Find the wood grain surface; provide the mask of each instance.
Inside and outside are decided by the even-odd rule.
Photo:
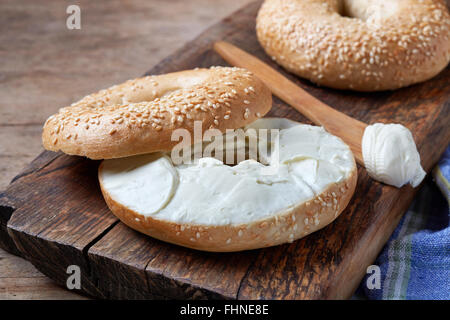
[[[293,243],[265,249],[236,253],[205,253],[164,243],[139,234],[124,226],[109,212],[100,194],[96,177],[98,162],[45,151],[21,173],[0,197],[0,221],[3,246],[22,255],[39,269],[60,284],[64,284],[66,277],[65,269],[70,264],[78,264],[82,269],[82,291],[90,295],[103,298],[218,298],[241,299],[307,299],[348,298],[361,280],[367,266],[372,263],[418,190],[407,187],[398,189],[372,181],[363,169],[359,168],[357,190],[350,204],[337,220],[320,231]],[[257,56],[276,68],[318,99],[363,122],[400,122],[411,129],[418,145],[424,168],[429,172],[450,140],[450,113],[449,68],[433,79],[424,83],[392,92],[370,93],[358,93],[320,88],[286,73],[272,63],[259,46],[254,33],[255,16],[261,1],[257,1],[225,19],[150,70],[151,75],[191,68],[226,64],[211,48],[215,40],[226,40]],[[270,116],[286,117],[299,121],[307,122],[299,113],[276,98]]]
[[[2,99],[0,103],[0,190],[5,190],[12,178],[17,174],[42,151],[41,140],[41,128],[46,118],[60,108],[96,90],[136,77],[203,31],[250,0],[215,0],[212,7],[210,0],[170,0],[129,0],[70,1],[70,4],[78,4],[81,9],[82,30],[66,30],[66,9],[68,2],[57,0],[45,0],[45,4],[31,0],[2,0],[0,5],[0,92]],[[9,254],[0,248],[0,299],[41,299],[84,298],[60,288],[36,270],[28,261]],[[0,238],[5,234],[4,225],[0,224]]]

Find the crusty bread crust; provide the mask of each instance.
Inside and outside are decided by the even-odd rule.
[[[104,188],[101,176],[103,161],[99,168],[99,182],[105,201],[110,209],[123,223],[132,228],[157,239],[182,246],[204,251],[221,252],[227,252],[247,250],[272,246],[294,241],[320,229],[333,222],[346,207],[354,193],[357,182],[357,169],[354,161],[353,169],[346,179],[331,185],[319,195],[308,201],[300,203],[292,209],[252,223],[236,225],[212,225],[182,224],[174,222],[146,217],[128,208],[114,200]]]
[[[433,77],[446,67],[450,59],[450,14],[443,0],[361,1],[351,0],[265,0],[258,14],[256,29],[259,41],[268,54],[278,63],[289,71],[320,85],[341,89],[351,89],[359,91],[373,91],[395,89],[424,81]],[[374,10],[380,4],[385,7],[381,11]],[[393,9],[390,5],[398,5],[398,9]]]
[[[67,154],[85,156],[92,159],[110,159],[161,151],[169,151],[180,141],[171,141],[172,131],[178,128],[187,129],[192,135],[194,130],[194,121],[202,121],[202,133],[209,129],[218,129],[223,133],[227,129],[233,129],[242,127],[265,115],[271,109],[272,99],[270,90],[250,72],[244,69],[223,67],[213,67],[209,69],[197,69],[135,79],[88,96],[68,107],[60,109],[59,113],[50,117],[44,125],[42,140],[45,148],[54,152],[60,150]]]

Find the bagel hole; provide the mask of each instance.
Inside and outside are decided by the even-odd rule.
[[[338,14],[343,17],[355,19],[359,19],[359,18],[352,9],[350,5],[345,0],[341,0],[339,6]]]
[[[271,151],[272,153],[271,143],[261,143],[255,136],[251,136],[242,130],[240,133],[238,129],[229,135],[225,134],[212,137],[211,141],[203,141],[202,146],[202,153],[200,157],[195,155],[195,149],[191,147],[190,156],[187,160],[193,163],[200,158],[205,157],[211,157],[221,161],[228,166],[233,167],[246,160],[254,160],[266,166],[269,165],[267,159],[270,159]],[[272,141],[269,133],[267,141]]]
[[[243,137],[234,136],[233,141],[224,139],[222,146],[219,150],[214,150],[211,154],[212,157],[223,162],[226,165],[231,167],[235,166],[244,161],[249,160],[254,160],[262,164],[267,165],[263,158],[260,154],[259,145],[255,146],[251,145],[250,139],[247,135]]]
[[[380,21],[385,18],[399,13],[399,3],[396,1],[372,0],[363,1],[357,0],[341,0],[338,4],[338,13],[343,17],[362,20],[362,21],[369,22],[367,21],[373,22]]]

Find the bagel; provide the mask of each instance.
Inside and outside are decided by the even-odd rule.
[[[392,90],[430,79],[446,67],[450,59],[450,15],[444,1],[434,0],[265,0],[257,15],[256,28],[258,40],[267,53],[279,64],[289,71],[320,85],[341,89],[349,89],[360,91]]]
[[[263,116],[271,109],[271,91],[250,72],[244,69],[224,67],[213,67],[209,69],[197,69],[134,79],[87,96],[68,107],[63,108],[47,120],[43,129],[42,139],[45,149],[53,151],[62,151],[67,154],[83,156],[93,159],[109,159],[161,151],[169,151],[178,141],[172,141],[171,134],[176,128],[183,128],[192,133],[195,121],[202,121],[202,132],[214,128],[223,132],[227,129],[239,128]]]
[[[245,128],[246,132],[263,128],[280,130],[274,142],[257,135],[259,144],[270,145],[271,150],[279,150],[278,157],[271,151],[267,166],[251,158],[232,166],[226,165],[221,161],[212,157],[204,157],[190,164],[174,165],[169,154],[161,152],[119,159],[104,160],[99,167],[98,176],[102,193],[109,208],[122,222],[132,228],[157,239],[198,250],[221,252],[238,251],[272,246],[296,240],[322,228],[336,219],[348,204],[355,190],[357,179],[357,171],[354,157],[348,146],[340,139],[326,132],[323,128],[302,124],[284,119],[259,119]],[[277,168],[271,175],[262,174],[261,168]]]

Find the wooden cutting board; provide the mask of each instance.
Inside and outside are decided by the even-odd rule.
[[[13,180],[5,192],[0,193],[0,246],[31,261],[39,270],[62,285],[66,283],[68,265],[78,265],[81,269],[81,291],[92,296],[103,298],[190,298],[265,299],[317,299],[350,297],[394,229],[418,190],[407,187],[398,189],[380,184],[370,179],[363,168],[359,168],[357,189],[350,204],[336,221],[320,231],[293,243],[270,248],[237,253],[205,253],[165,243],[140,234],[126,227],[110,212],[102,198],[97,179],[98,162],[46,151],[41,154],[20,174]],[[207,30],[200,36],[150,70],[147,74],[157,74],[193,68],[227,64],[212,49],[213,42],[219,40],[229,41],[271,64],[317,98],[349,115],[367,123],[380,122],[396,122],[404,124],[412,130],[420,151],[424,168],[429,171],[437,161],[450,140],[450,67],[428,82],[392,92],[359,93],[321,88],[288,74],[273,64],[260,47],[255,36],[255,16],[262,1],[256,1]],[[300,114],[276,98],[270,116],[284,117],[309,123]]]

